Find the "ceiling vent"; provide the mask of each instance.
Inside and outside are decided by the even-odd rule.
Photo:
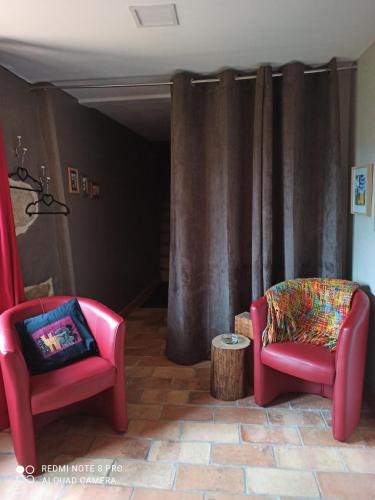
[[[176,7],[176,4],[165,4],[161,5],[150,5],[130,6],[129,8],[137,26],[142,28],[153,27],[158,27],[175,26],[179,24]]]

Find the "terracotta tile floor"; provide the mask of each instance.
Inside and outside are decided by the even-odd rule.
[[[128,398],[130,419],[128,432],[124,435],[115,434],[104,421],[90,417],[67,418],[56,423],[38,438],[38,456],[41,463],[70,466],[69,472],[50,472],[41,476],[32,484],[16,474],[12,442],[8,432],[0,433],[0,499],[71,500],[101,499],[164,500],[233,500],[245,498],[274,499],[311,499],[315,498],[363,500],[375,499],[375,416],[365,404],[360,427],[347,444],[336,443],[331,436],[331,401],[315,396],[305,395],[285,397],[267,409],[257,408],[251,396],[235,402],[226,403],[213,399],[209,394],[209,361],[190,367],[177,366],[164,357],[166,311],[158,309],[139,309],[129,317],[126,353]],[[80,484],[83,478],[103,477],[112,485]]]

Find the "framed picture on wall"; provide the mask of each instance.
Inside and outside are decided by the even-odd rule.
[[[99,184],[95,182],[91,182],[91,198],[94,199],[98,199],[100,196],[100,186]]]
[[[84,196],[88,196],[90,193],[89,184],[89,180],[87,175],[82,175],[82,193]]]
[[[364,215],[371,216],[372,204],[372,195],[373,167],[372,163],[367,165],[352,167],[351,186],[351,213]]]
[[[76,168],[69,167],[67,168],[68,174],[68,187],[69,193],[73,193],[78,194],[80,193],[79,172]]]

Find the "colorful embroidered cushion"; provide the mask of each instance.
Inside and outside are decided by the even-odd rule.
[[[16,324],[16,328],[20,336],[25,359],[31,373],[35,374],[47,372],[67,365],[85,357],[98,354],[97,345],[90,331],[77,299],[74,298],[49,312],[24,320]]]
[[[289,341],[315,344],[323,346],[333,351],[335,350],[341,325],[349,312],[353,295],[358,288],[358,284],[345,280],[329,278],[302,278],[285,281],[273,286],[265,294],[268,305],[268,313],[267,326],[263,333],[263,346],[275,342]]]

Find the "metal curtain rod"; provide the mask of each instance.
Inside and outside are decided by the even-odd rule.
[[[172,86],[174,81],[168,81],[166,82],[145,82],[110,84],[70,84],[53,85],[55,84],[48,85],[40,83],[37,83],[32,86],[31,90],[48,90],[59,89],[63,90],[107,88],[125,88],[142,87],[165,86]],[[191,79],[191,84],[216,83],[220,82],[220,78],[208,78],[204,79]],[[235,76],[234,81],[251,80],[256,79],[258,75],[254,74],[250,75]],[[304,74],[311,74],[329,72],[330,68],[319,68],[304,71]],[[357,68],[355,64],[350,66],[337,67],[338,71],[354,70]],[[274,72],[271,77],[281,77],[284,75],[280,72]]]

